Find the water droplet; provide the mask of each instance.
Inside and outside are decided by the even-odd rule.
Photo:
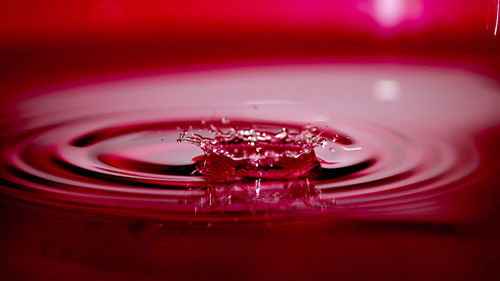
[[[208,137],[189,131],[179,135],[178,141],[191,143],[201,148],[206,153],[202,161],[197,161],[199,170],[203,174],[222,174],[226,176],[268,178],[280,178],[300,175],[306,172],[318,163],[313,148],[326,146],[333,142],[332,138],[324,136],[322,131],[315,127],[309,126],[300,130],[281,127],[278,133],[260,129],[254,124],[248,128],[219,128],[211,123],[208,130],[214,137]],[[228,120],[226,116],[222,119]]]

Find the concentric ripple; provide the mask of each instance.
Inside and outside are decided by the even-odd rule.
[[[446,109],[434,110],[426,105],[426,96],[417,96],[414,105],[419,108],[404,115],[397,108],[405,105],[398,101],[390,102],[358,97],[359,89],[347,95],[323,94],[323,90],[350,90],[324,79],[338,69],[316,68],[317,76],[309,76],[310,68],[303,72],[278,70],[251,69],[230,75],[223,71],[185,75],[168,75],[152,81],[135,80],[88,86],[39,96],[13,106],[14,115],[2,127],[2,193],[27,201],[96,213],[158,217],[177,220],[192,219],[226,220],[237,219],[255,219],[310,215],[417,217],[448,211],[455,191],[466,188],[481,166],[480,154],[466,130],[454,133],[439,127],[457,128],[457,117]],[[286,173],[287,177],[219,177],[201,173],[198,162],[205,152],[195,145],[176,141],[185,130],[208,134],[210,125],[222,129],[255,128],[266,132],[297,131],[312,125],[325,135],[334,135],[343,140],[316,146],[313,154],[318,164],[297,174]],[[305,90],[320,89],[306,106],[293,95],[283,87],[285,81],[296,81],[298,77]],[[435,101],[447,97],[435,91],[448,81],[442,77],[437,80],[416,70],[409,77],[426,78]],[[373,74],[375,70],[362,68],[350,75]],[[432,123],[422,117],[430,115],[448,119]],[[348,99],[355,101],[351,113],[343,109]],[[365,75],[361,83],[370,84],[378,79]],[[402,87],[416,86],[396,76]],[[253,94],[256,83],[266,93]],[[467,110],[461,110],[460,115],[471,122]],[[230,94],[220,86],[225,85],[239,95]],[[210,104],[221,97],[226,99],[220,104]],[[394,118],[388,117],[386,110],[394,110]],[[275,75],[273,83],[266,79],[270,74]],[[274,97],[261,98],[275,90]],[[475,94],[475,101],[481,101],[481,95]],[[379,103],[387,108],[381,109]]]

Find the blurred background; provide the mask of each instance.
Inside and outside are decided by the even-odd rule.
[[[0,54],[1,64],[0,86],[4,97],[19,94],[27,89],[64,81],[69,83],[84,78],[161,70],[182,65],[233,64],[294,60],[313,61],[335,60],[340,61],[405,62],[424,63],[437,59],[442,64],[460,64],[498,73],[498,0],[440,0],[434,1],[412,0],[258,1],[153,1],[104,0],[100,1],[19,1],[1,0],[0,5]]]

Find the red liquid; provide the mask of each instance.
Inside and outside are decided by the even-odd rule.
[[[119,1],[73,1],[66,3],[4,2],[1,10],[0,87],[1,93],[0,272],[1,280],[489,280],[499,280],[500,225],[499,160],[500,118],[498,37],[494,36],[497,11],[494,1],[367,1],[298,2],[287,6],[277,1],[242,6],[225,0],[218,5],[196,0],[197,5],[158,1],[154,4]],[[202,120],[220,120],[224,115],[234,124],[266,124],[276,128],[312,126],[349,136],[348,141],[315,148],[303,161],[286,161],[278,165],[286,171],[282,174],[270,168],[264,171],[213,158],[193,145],[176,141],[183,129],[200,126]],[[212,162],[203,166],[200,160]]]
[[[177,264],[186,270],[192,266],[190,254],[180,255],[185,250],[197,252],[206,259],[216,257],[236,271],[259,276],[284,276],[293,279],[292,273],[278,270],[292,260],[280,263],[264,257],[260,262],[232,263],[227,258],[235,255],[241,258],[263,243],[274,243],[269,250],[262,249],[264,256],[285,255],[292,247],[297,258],[314,252],[313,262],[321,267],[328,266],[333,255],[349,256],[347,260],[333,259],[340,265],[358,261],[367,267],[364,256],[382,259],[377,264],[387,266],[394,261],[391,255],[378,255],[377,241],[389,241],[391,250],[411,251],[415,239],[423,239],[424,246],[457,251],[468,251],[455,243],[467,237],[465,224],[476,223],[485,211],[485,203],[476,199],[490,189],[483,182],[499,171],[488,159],[491,148],[480,146],[471,135],[474,130],[498,121],[495,106],[500,100],[493,94],[498,88],[483,87],[474,74],[457,74],[453,72],[437,77],[411,67],[387,68],[386,73],[397,70],[426,81],[428,96],[411,96],[412,80],[400,80],[396,86],[380,86],[368,77],[372,68],[359,66],[351,75],[366,75],[357,83],[375,84],[375,99],[357,98],[355,88],[347,97],[319,95],[312,103],[329,105],[315,108],[319,113],[330,107],[340,119],[296,109],[295,105],[271,98],[239,107],[220,106],[215,114],[195,105],[206,100],[191,100],[190,96],[173,101],[189,109],[155,110],[151,105],[160,102],[162,95],[152,91],[150,97],[158,97],[150,103],[138,103],[128,85],[124,89],[118,81],[114,87],[76,89],[63,94],[43,95],[13,107],[20,111],[18,120],[12,117],[2,135],[4,160],[2,193],[23,204],[6,203],[14,214],[4,219],[12,231],[2,235],[17,246],[3,248],[23,262],[8,261],[11,274],[22,264],[29,263],[30,272],[19,276],[49,276],[57,279],[81,269],[94,277],[110,270],[111,278],[126,279],[129,272],[123,265],[134,263],[132,271],[142,276],[145,271],[156,270],[159,275],[171,276],[161,269],[166,264]],[[212,123],[220,127],[248,128],[254,126],[268,132],[278,132],[283,127],[299,131],[302,126],[294,117],[325,129],[325,135],[337,136],[338,141],[318,147],[303,160],[279,162],[284,167],[300,173],[283,178],[279,171],[265,170],[280,176],[261,176],[226,159],[215,159],[192,144],[176,142],[183,128],[197,132]],[[280,81],[280,76],[292,75],[300,83],[313,83],[320,89],[326,90],[319,72],[330,78],[332,69],[296,66],[290,75],[286,69],[243,70],[237,80],[259,83],[258,78],[245,78],[247,74],[277,75],[273,81]],[[376,109],[370,111],[368,105],[395,111],[406,102],[426,110],[410,112],[395,120]],[[405,257],[408,265],[385,274],[391,278],[409,271],[410,264],[418,264],[429,257],[427,251]],[[163,87],[166,92],[177,82],[166,77],[144,83],[139,80],[134,82],[137,87]],[[313,263],[301,261],[298,276],[323,276],[325,269],[305,270]],[[460,260],[450,260],[450,254],[444,253],[431,259],[446,259],[442,266],[452,269]],[[44,229],[45,234],[24,246],[18,245],[38,229]],[[202,125],[201,119],[229,116],[231,123],[226,125],[214,120]],[[453,100],[448,92],[438,91],[444,85],[469,101]],[[127,88],[130,99],[109,103],[115,93],[122,93]],[[93,255],[100,251],[103,263],[115,261],[118,267],[113,269],[101,264]],[[481,116],[474,115],[475,109],[461,106],[474,101],[483,111]],[[207,174],[199,173],[201,164],[195,161],[218,161],[209,165]],[[454,232],[449,247],[436,237]],[[351,107],[351,112],[341,112],[343,105],[350,100],[358,107]],[[430,106],[436,100],[448,101],[448,108]],[[203,273],[182,275],[186,279],[205,277]],[[462,85],[449,84],[455,76],[464,79]],[[42,268],[55,266],[63,270],[56,273]],[[442,277],[459,276],[452,272],[436,274]],[[258,94],[244,96],[250,100],[259,99]],[[380,274],[376,267],[368,267],[369,272]],[[193,74],[192,79],[201,79],[205,74]],[[181,83],[175,87],[177,91],[186,91]],[[317,72],[312,80],[304,73]],[[223,71],[221,75],[210,78],[225,80]],[[477,90],[470,95],[463,87]],[[360,243],[368,243],[368,248],[358,248]],[[460,109],[460,115],[446,113]],[[220,172],[233,169],[230,176]],[[345,268],[340,274],[345,277],[349,275]],[[438,115],[441,122],[430,122]],[[277,148],[261,146],[265,151]],[[418,270],[415,276],[427,276]],[[431,238],[417,238],[431,233]],[[208,270],[211,274],[223,271]],[[137,98],[144,99],[144,91]],[[200,85],[207,92],[209,87]]]

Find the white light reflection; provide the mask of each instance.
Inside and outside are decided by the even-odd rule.
[[[494,35],[496,36],[497,34],[499,22],[500,10],[500,0],[497,0],[496,3],[497,4],[496,9],[496,19],[494,31]]]
[[[405,16],[406,10],[406,2],[399,0],[374,0],[374,16],[377,21],[384,27],[394,27],[401,23]]]
[[[392,80],[379,80],[375,83],[374,90],[374,95],[375,99],[382,101],[392,101],[397,100],[400,96],[400,85],[398,81]]]
[[[493,31],[493,35],[496,36],[498,32],[498,28],[500,15],[500,0],[490,0],[488,3],[488,13],[486,29],[489,31],[491,30]]]
[[[361,151],[362,149],[362,147],[357,147],[351,148],[343,147],[344,150],[349,151]]]

